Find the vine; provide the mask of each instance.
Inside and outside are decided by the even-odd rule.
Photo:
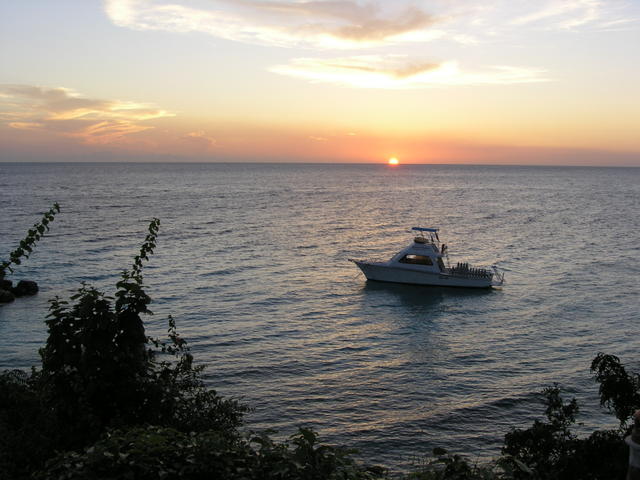
[[[11,265],[20,265],[22,261],[21,258],[27,259],[31,254],[36,244],[49,230],[49,224],[54,220],[56,213],[60,213],[60,205],[56,202],[49,210],[43,214],[43,218],[29,229],[26,237],[20,241],[18,248],[10,253],[9,260],[3,261],[0,265],[0,280],[6,276],[7,271],[11,273],[14,271]]]

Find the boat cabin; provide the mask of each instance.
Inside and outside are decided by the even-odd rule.
[[[447,246],[440,243],[436,228],[431,228],[413,227],[412,230],[419,232],[412,244],[402,250],[390,259],[390,264],[401,264],[415,266],[424,271],[430,271],[437,273],[447,271],[442,258]]]

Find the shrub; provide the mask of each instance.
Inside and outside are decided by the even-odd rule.
[[[273,441],[266,435],[247,437],[234,437],[215,431],[185,433],[172,428],[149,426],[107,432],[97,443],[79,453],[72,452],[60,455],[48,463],[46,471],[35,476],[40,480],[103,480],[115,478],[145,480],[169,479],[192,480],[211,478],[230,480],[364,480],[378,478],[375,473],[361,467],[351,459],[349,450],[316,444],[317,436],[312,430],[302,429],[287,442],[279,443]]]
[[[45,459],[51,456],[56,446],[56,425],[38,392],[38,374],[15,370],[0,372],[0,433],[0,478],[16,480],[28,478],[32,469],[43,465]]]
[[[514,429],[505,436],[502,461],[504,465],[522,464],[527,465],[531,472],[513,469],[515,479],[582,480],[597,479],[608,480],[625,477],[627,467],[626,460],[628,453],[621,431],[596,431],[586,438],[581,439],[569,429],[575,423],[578,407],[575,398],[567,403],[562,399],[558,385],[543,390],[547,406],[546,411],[547,421],[537,421],[528,429]]]
[[[610,411],[614,412],[620,423],[621,428],[625,427],[635,411],[640,408],[640,378],[637,373],[627,373],[625,368],[621,363],[618,357],[602,353],[598,353],[592,362],[591,369],[600,385],[599,389],[601,405],[607,407]]]
[[[504,476],[504,471],[496,464],[490,464],[480,465],[472,463],[464,457],[456,454],[450,454],[444,449],[436,447],[433,451],[433,457],[426,460],[425,464],[417,471],[408,475],[408,480],[495,480],[511,477]]]
[[[0,430],[8,440],[0,442],[0,458],[6,471],[13,471],[12,478],[25,478],[40,467],[57,451],[76,450],[95,442],[107,429],[128,428],[150,424],[186,432],[216,431],[233,438],[247,408],[232,400],[220,398],[214,390],[207,389],[201,378],[202,367],[195,366],[187,343],[177,334],[174,319],[169,318],[168,339],[164,342],[146,336],[141,315],[151,313],[148,309],[150,299],[143,287],[142,265],[155,248],[160,220],[154,219],[149,226],[149,232],[130,271],[124,271],[113,298],[92,287],[83,285],[71,299],[72,303],[55,298],[50,303],[50,311],[46,322],[49,334],[45,347],[41,349],[42,369],[31,373],[4,372],[0,378]]]

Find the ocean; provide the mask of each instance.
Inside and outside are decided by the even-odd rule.
[[[197,362],[206,364],[205,381],[222,395],[238,398],[255,409],[247,418],[247,429],[274,428],[284,437],[303,425],[315,428],[323,441],[358,448],[363,460],[403,470],[438,446],[482,460],[498,455],[504,434],[544,416],[539,391],[557,381],[567,396],[580,400],[582,433],[618,424],[598,405],[598,388],[589,371],[591,360],[599,351],[617,355],[631,370],[640,371],[639,343],[640,307],[640,168],[402,165],[265,164],[106,164],[0,163],[0,258],[5,259],[26,232],[55,201],[63,208],[32,255],[10,278],[37,280],[41,293],[0,307],[0,369],[28,368],[39,363],[38,350],[46,340],[47,299],[70,296],[84,281],[112,293],[121,271],[130,265],[152,216],[162,219],[157,249],[144,271],[154,314],[145,320],[149,334],[163,335],[169,313],[175,317],[179,331],[191,345]],[[450,260],[498,266],[507,272],[502,289],[475,291],[366,282],[349,258],[389,257],[410,242],[412,226],[440,227],[440,238],[449,246]]]

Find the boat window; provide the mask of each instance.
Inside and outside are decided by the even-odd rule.
[[[401,263],[412,264],[426,265],[430,266],[434,264],[433,263],[430,257],[421,255],[408,254],[398,261]]]

